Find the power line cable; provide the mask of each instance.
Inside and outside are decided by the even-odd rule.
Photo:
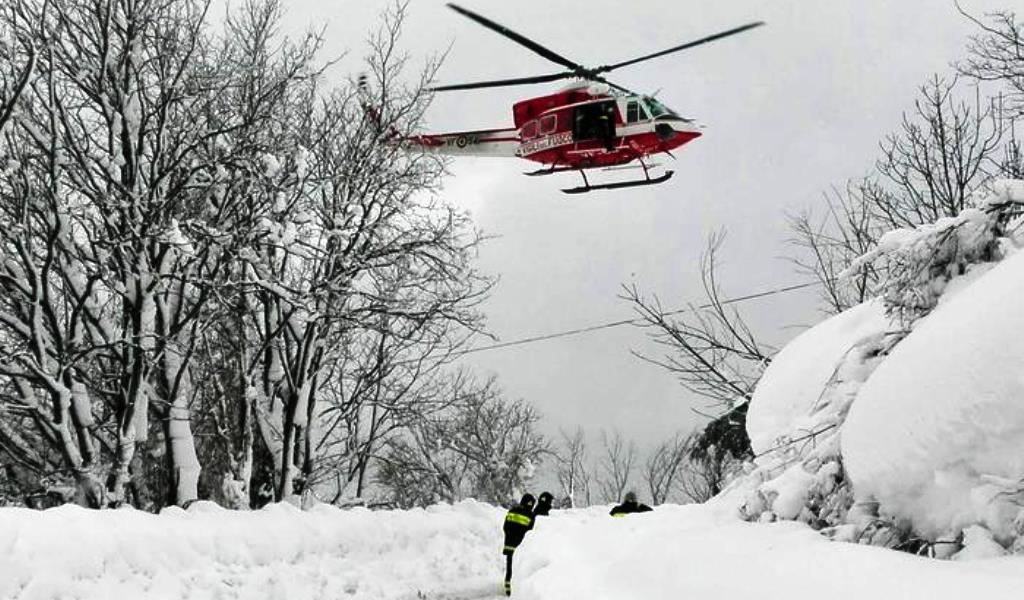
[[[468,354],[510,347],[576,335],[632,324],[639,324],[645,322],[641,317],[609,322],[596,325],[504,342],[453,352],[450,357],[456,358]],[[808,282],[801,284],[796,284],[750,294],[720,301],[719,305],[727,305],[771,296],[819,285],[819,282]],[[696,307],[689,307],[666,312],[665,315],[674,315],[712,307],[715,303],[707,303]]]

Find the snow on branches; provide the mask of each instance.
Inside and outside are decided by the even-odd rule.
[[[962,210],[956,217],[944,217],[932,223],[910,228],[896,229],[883,235],[875,248],[855,259],[839,277],[853,277],[870,266],[883,274],[879,288],[889,313],[898,315],[904,324],[910,324],[933,309],[951,281],[968,274],[978,265],[999,261],[1024,242],[1021,215],[1024,210],[1024,182],[1017,180],[997,180],[973,206]]]

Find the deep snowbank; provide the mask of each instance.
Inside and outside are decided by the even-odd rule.
[[[877,298],[823,321],[785,346],[759,381],[748,411],[747,429],[757,458],[715,502],[731,506],[746,520],[794,519],[807,523],[832,538],[962,559],[1024,552],[1024,336],[1024,313],[1020,310],[1024,289],[1024,181],[1002,181],[957,216],[883,235],[875,249],[855,261],[848,271],[851,276],[869,265],[881,276]]]
[[[885,331],[891,326],[880,301],[870,301],[822,322],[802,333],[787,344],[774,358],[759,380],[748,409],[746,427],[755,454],[761,455],[794,439],[815,430],[819,424],[815,418],[816,410],[824,405],[823,392],[836,375],[837,367],[845,356],[865,338]]]
[[[1015,525],[1015,518],[1024,519],[1024,512],[1018,504],[1022,494],[1013,494],[1024,471],[1024,252],[1016,252],[934,310],[892,352],[865,383],[851,409],[842,433],[842,452],[857,498],[876,499],[889,514],[912,520],[916,530],[931,537],[954,536],[971,524],[983,524],[1005,544],[1023,532],[1024,520]]]
[[[424,510],[397,511],[341,510],[323,505],[303,512],[287,504],[273,505],[255,512],[226,511],[210,503],[200,503],[186,511],[174,509],[155,515],[129,509],[92,511],[69,505],[39,512],[26,509],[0,509],[0,599],[47,600],[56,598],[109,599],[270,599],[337,598],[376,600],[416,598],[421,592],[432,598],[440,591],[498,591],[502,569],[500,527],[503,510],[469,500],[455,506],[437,506]]]
[[[756,465],[747,465],[745,474],[733,482],[713,503],[729,507],[745,519],[771,522],[777,520],[798,520],[820,529],[832,529],[844,524],[853,498],[844,474],[840,454],[840,432],[847,413],[859,390],[887,351],[902,335],[886,315],[882,301],[866,302],[820,323],[799,335],[779,352],[764,373],[751,400],[746,425],[756,457]],[[839,535],[844,539],[855,539],[847,535]]]
[[[408,511],[340,510],[323,506],[304,513],[284,504],[253,512],[232,512],[206,506],[151,515],[131,510],[89,511],[69,506],[38,512],[21,509],[0,509],[0,598],[23,600],[74,598],[85,600],[131,599],[304,599],[497,600],[503,568],[499,545],[503,510],[470,501],[455,505]],[[663,506],[650,513],[616,519],[607,515],[608,507],[555,512],[541,520],[517,553],[512,597],[530,600],[663,600],[682,598],[714,598],[718,600],[791,600],[903,598],[1010,600],[1024,588],[1024,558],[1012,557],[964,562],[939,562],[871,547],[830,542],[803,524],[790,522],[746,524],[720,506]]]
[[[966,562],[937,561],[869,546],[831,542],[803,524],[790,522],[764,524],[739,521],[730,512],[703,505],[680,506],[664,505],[652,512],[618,519],[608,518],[606,509],[558,514],[529,535],[517,555],[517,576],[514,582],[514,597],[536,600],[674,600],[682,598],[712,598],[716,600],[793,600],[901,598],[1010,600],[1019,597],[1024,585],[1024,558],[1014,557]]]

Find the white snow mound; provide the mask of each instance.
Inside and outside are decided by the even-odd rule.
[[[899,344],[864,384],[851,408],[842,431],[842,456],[858,499],[876,499],[885,513],[912,520],[915,530],[935,538],[956,533],[974,523],[985,525],[998,539],[1011,540],[1018,509],[1012,494],[1007,494],[1024,475],[1024,287],[1024,252],[1018,252],[1000,263],[958,293],[942,303]]]
[[[760,379],[754,393],[748,410],[746,426],[754,452],[759,455],[792,439],[808,433],[808,429],[813,423],[812,414],[823,393],[846,354],[865,338],[886,331],[889,325],[881,300],[874,300],[859,305],[832,317],[803,332],[784,347],[773,360]]]
[[[500,589],[502,509],[472,501],[404,511],[341,510],[324,504],[304,512],[284,502],[256,511],[231,511],[203,501],[185,510],[170,508],[156,515],[128,508],[98,511],[68,505],[42,511],[11,508],[0,509],[0,598],[24,600],[79,598],[86,600],[141,599],[240,600],[307,599],[394,600],[456,596],[485,596]]]
[[[1024,580],[1023,558],[1009,557],[968,561],[938,561],[870,546],[832,542],[803,524],[786,521],[767,524],[742,522],[727,513],[706,505],[660,505],[652,512],[611,519],[606,508],[553,512],[551,521],[541,521],[516,553],[512,600],[668,600],[691,599],[737,600],[845,600],[923,598],[931,600],[959,600],[977,598],[1008,600],[1019,597]]]

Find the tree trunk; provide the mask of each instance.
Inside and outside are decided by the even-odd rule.
[[[289,394],[289,399],[284,405],[281,457],[278,485],[275,495],[276,501],[282,501],[293,493],[294,465],[295,435],[294,415],[296,400],[294,391]]]

